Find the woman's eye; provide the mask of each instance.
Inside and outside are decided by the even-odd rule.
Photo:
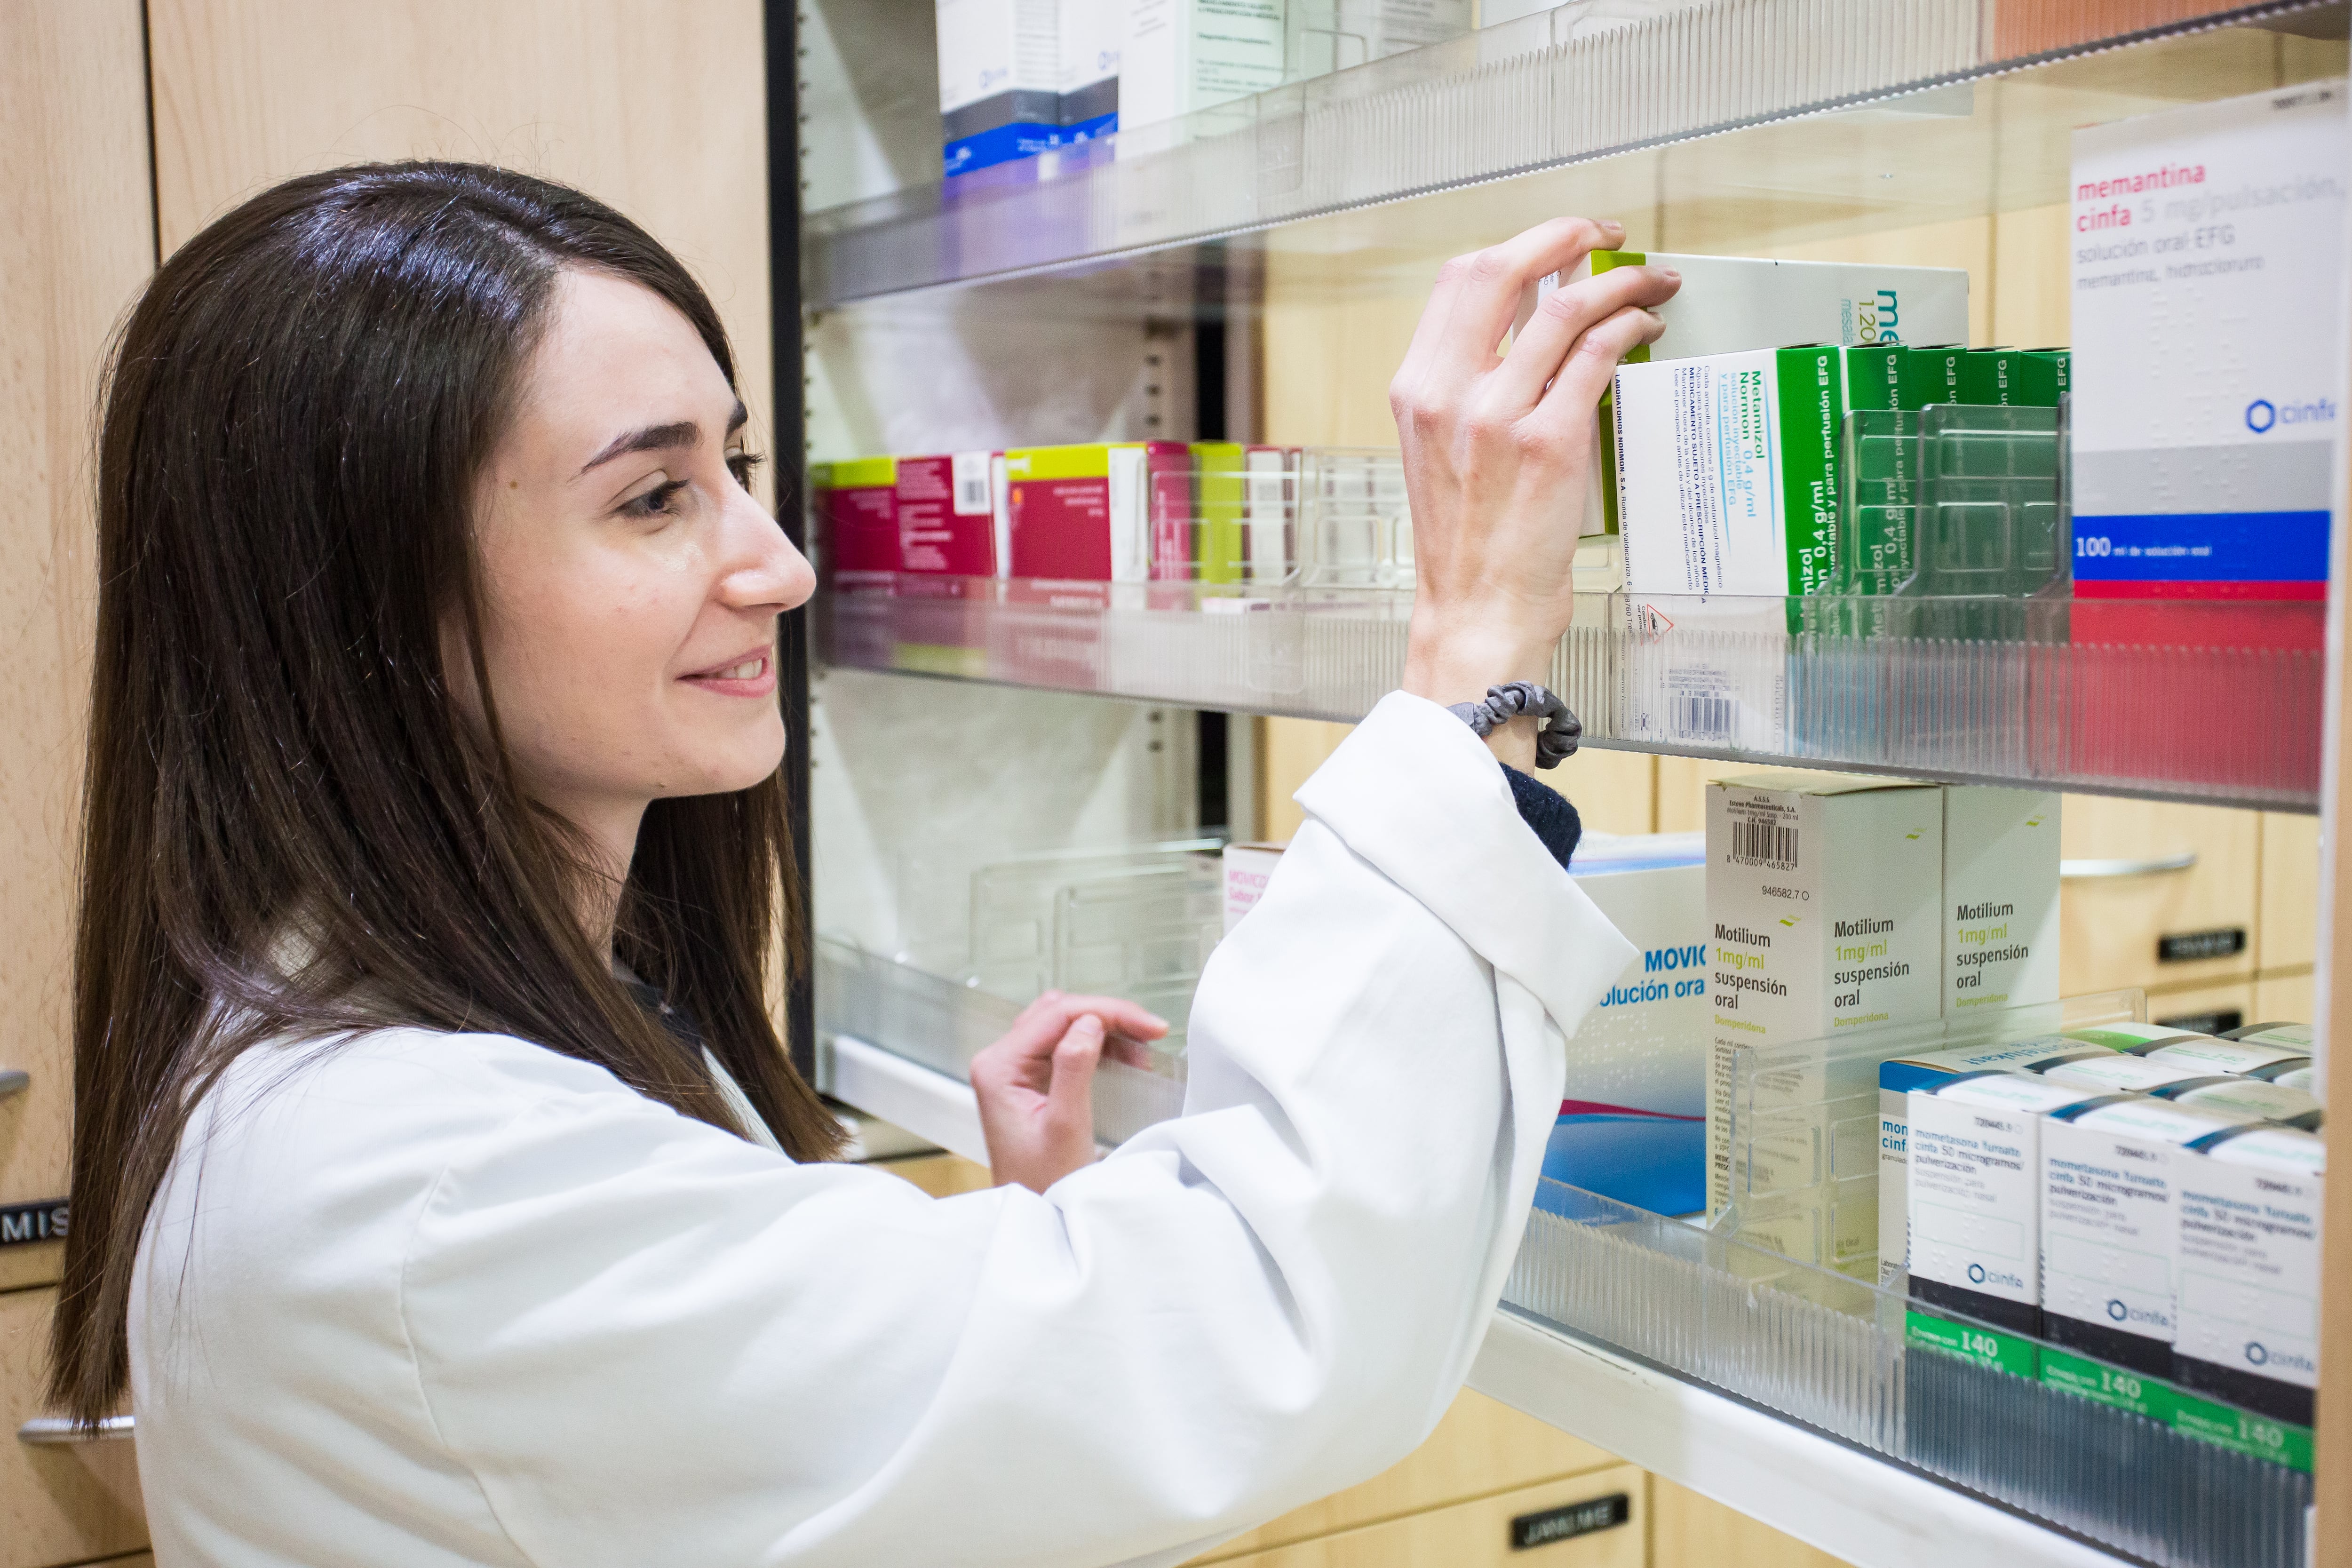
[[[687,481],[679,479],[665,482],[623,504],[620,510],[624,515],[642,519],[673,514],[674,510],[670,503],[687,486]]]
[[[739,451],[729,456],[727,462],[738,483],[748,491],[751,488],[752,476],[765,460],[762,456],[746,451]]]

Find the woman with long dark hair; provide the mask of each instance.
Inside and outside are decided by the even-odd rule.
[[[1163,1027],[1129,1003],[1048,995],[973,1070],[1002,1188],[936,1203],[887,1175],[834,1163],[838,1126],[780,1048],[771,988],[802,951],[782,789],[775,626],[814,590],[811,570],[750,493],[745,413],[718,316],[679,263],[629,221],[574,190],[484,166],[421,163],[341,169],[281,184],[218,219],[164,263],[128,320],[111,363],[98,464],[101,584],[75,1001],[74,1220],[55,1332],[54,1395],[87,1422],[131,1397],[157,1555],[168,1563],[1164,1563],[1392,1461],[1427,1432],[1461,1381],[1521,1228],[1575,1026],[1627,953],[1518,814],[1508,763],[1533,760],[1531,721],[1466,726],[1442,706],[1540,675],[1565,625],[1595,399],[1674,280],[1637,268],[1559,290],[1497,358],[1522,285],[1621,234],[1563,219],[1448,268],[1395,386],[1422,573],[1407,680],[1301,795],[1309,818],[1265,898],[1204,974],[1192,1026],[1189,1111],[1096,1164],[1084,1089],[1106,1036]]]

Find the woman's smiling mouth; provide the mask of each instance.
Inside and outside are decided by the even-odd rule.
[[[770,694],[775,687],[772,651],[764,649],[728,664],[682,678],[686,683],[716,694],[735,697],[759,697]]]

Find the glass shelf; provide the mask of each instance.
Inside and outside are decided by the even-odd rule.
[[[2292,17],[2310,5],[2231,5],[2210,0],[2120,0],[2096,6],[2046,0],[1574,0],[1538,15],[1042,158],[809,215],[803,238],[804,302],[814,310],[948,284],[1076,269],[1117,295],[1152,288],[1148,278],[1088,265],[1191,247],[1211,266],[1219,242],[1286,226],[1303,255],[1427,248],[1433,237],[1499,237],[1544,212],[1643,210],[1663,200],[1688,218],[1674,248],[1708,249],[1707,231],[1747,232],[1800,211],[1821,234],[1914,226],[2065,199],[2067,132],[2078,124],[2276,84],[2267,53],[2258,79],[2236,79],[2245,47],[2210,30],[2248,20],[2310,33]],[[2282,66],[2294,77],[2340,72],[2341,45],[2309,48]],[[2152,46],[2094,60],[2121,42]]]
[[[1574,625],[1555,655],[1550,682],[1583,721],[1588,744],[1607,748],[2302,811],[2316,810],[2324,689],[2324,604],[1903,598],[1678,599],[1580,593]],[[831,664],[1250,712],[1353,722],[1400,682],[1412,600],[1402,589],[1245,588],[1179,583],[1044,583],[905,575],[893,592],[819,595],[815,625],[819,656]]]

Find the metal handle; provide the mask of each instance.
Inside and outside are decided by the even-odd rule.
[[[2147,875],[2184,871],[2192,868],[2198,861],[2197,851],[2189,850],[2168,856],[2141,858],[2088,859],[2066,859],[2060,862],[2060,877],[2067,880],[2119,879]]]
[[[134,1435],[134,1416],[126,1415],[102,1418],[95,1430],[87,1429],[68,1417],[52,1416],[34,1417],[20,1426],[17,1435],[20,1443],[32,1446],[60,1446],[131,1438]]]
[[[24,1070],[0,1068],[0,1099],[5,1099],[26,1089],[30,1081],[29,1074]]]

